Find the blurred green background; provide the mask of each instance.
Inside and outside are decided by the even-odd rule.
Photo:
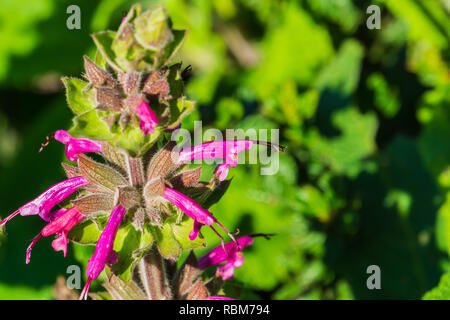
[[[260,176],[258,165],[245,165],[230,170],[233,181],[227,193],[212,210],[222,223],[230,228],[239,226],[242,234],[261,232],[278,234],[269,241],[259,238],[246,252],[244,266],[236,271],[236,278],[227,285],[226,292],[233,297],[273,299],[391,299],[450,298],[450,206],[450,0],[297,0],[168,0],[164,1],[139,1],[145,6],[160,3],[167,7],[175,28],[190,30],[187,41],[176,60],[194,68],[185,95],[197,101],[197,110],[183,121],[183,126],[192,130],[194,120],[203,120],[203,128],[280,128],[280,144],[288,146],[288,152],[280,157],[280,171],[274,176]],[[71,117],[59,78],[63,75],[81,76],[83,54],[95,52],[89,33],[109,28],[116,29],[133,1],[0,0],[0,216],[5,217],[64,176],[60,163],[64,156],[61,144],[51,143],[41,155],[37,152],[47,133],[70,126]],[[79,249],[71,246],[67,259],[52,250],[49,238],[42,239],[34,249],[31,264],[25,266],[25,251],[31,239],[44,225],[39,217],[18,217],[7,225],[8,236],[0,235],[0,299],[48,299],[53,297],[52,288],[58,274],[64,275],[67,267],[84,259]],[[68,30],[66,8],[75,3],[81,8],[81,30]],[[366,8],[372,4],[381,7],[381,30],[368,30]],[[381,270],[381,290],[369,290],[366,285],[368,265],[378,265]]]

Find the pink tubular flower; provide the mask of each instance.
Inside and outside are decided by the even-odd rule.
[[[242,251],[242,249],[252,244],[254,239],[250,236],[244,236],[237,239],[237,244],[233,242],[226,243],[225,246],[221,246],[217,247],[198,260],[199,264],[199,268],[203,269],[212,266],[217,265],[221,263],[226,262],[226,263],[218,268],[218,272],[224,280],[233,278],[234,274],[234,268],[238,268],[242,266],[244,261],[244,257]]]
[[[232,298],[222,296],[210,296],[205,299],[207,300],[237,300]]]
[[[37,242],[41,237],[46,237],[55,234],[59,236],[52,242],[52,246],[55,251],[63,251],[65,258],[67,254],[67,247],[68,241],[67,236],[69,232],[74,226],[85,218],[85,215],[78,211],[77,207],[73,207],[69,209],[61,209],[54,213],[54,220],[47,225],[42,230],[32,241],[30,245],[27,250],[26,259],[27,265],[30,261],[31,253],[32,249]]]
[[[69,161],[77,161],[77,155],[86,153],[87,152],[101,152],[101,141],[97,141],[83,138],[73,138],[67,131],[63,130],[57,130],[54,134],[54,138],[58,141],[66,145],[65,151],[67,157]]]
[[[143,101],[139,104],[139,105],[136,110],[136,114],[139,116],[140,120],[139,125],[144,135],[148,134],[152,134],[154,131],[154,127],[156,127],[158,123],[156,114],[150,107],[147,102]]]
[[[175,205],[183,211],[183,212],[194,220],[193,230],[190,232],[189,237],[190,240],[194,240],[198,235],[202,226],[206,225],[211,227],[213,231],[221,237],[218,233],[212,226],[213,223],[217,224],[221,228],[233,239],[234,238],[227,229],[220,224],[213,216],[210,212],[203,208],[197,203],[193,200],[185,195],[169,187],[165,187],[165,190],[163,196],[164,198]]]
[[[50,221],[54,215],[50,211],[53,207],[64,200],[82,186],[88,184],[88,182],[83,176],[78,176],[60,182],[51,187],[32,201],[28,202],[6,218],[0,222],[0,226],[4,226],[7,222],[19,214],[23,216],[34,215],[39,214],[42,219],[46,221]]]
[[[253,148],[254,144],[261,144],[269,146],[278,151],[283,151],[284,147],[269,142],[248,140],[231,140],[229,141],[212,141],[182,149],[179,154],[179,162],[185,162],[197,159],[222,159],[226,160],[215,169],[215,174],[219,179],[221,181],[225,180],[228,174],[229,167],[236,167],[238,163],[238,154],[244,151]]]
[[[115,238],[121,222],[126,214],[126,210],[123,206],[119,204],[112,211],[106,226],[101,235],[97,243],[94,255],[91,258],[88,263],[86,274],[88,279],[79,299],[87,299],[88,292],[92,281],[98,277],[106,265],[116,264],[118,257],[117,253],[113,249]]]

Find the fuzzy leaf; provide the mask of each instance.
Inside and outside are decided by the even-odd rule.
[[[83,244],[96,244],[101,234],[101,230],[99,230],[98,225],[94,222],[92,220],[86,219],[76,225],[71,230],[68,235],[68,238],[72,241],[76,243]]]
[[[195,283],[190,289],[185,298],[187,300],[205,300],[209,295],[207,288],[203,285],[202,280],[203,279],[198,279]]]
[[[169,181],[175,189],[181,189],[195,186],[200,178],[201,177],[202,167],[199,167],[194,169],[185,171],[175,176],[169,180]]]
[[[162,229],[158,228],[155,228],[153,234],[159,251],[164,258],[171,260],[176,260],[180,255],[182,251],[182,248],[180,244],[176,239],[169,223],[164,223]]]
[[[134,187],[129,186],[126,186],[122,187],[118,187],[116,191],[116,196],[115,194],[116,201],[114,202],[118,203],[120,202],[125,208],[129,209],[135,207],[139,205],[141,201],[141,197],[139,193]]]
[[[115,60],[121,69],[129,71],[144,70],[150,69],[150,65],[145,60],[152,60],[148,58],[144,48],[135,40],[133,29],[131,25],[126,22],[120,29],[118,35],[114,40],[111,47],[115,54]]]
[[[141,80],[142,74],[143,73],[130,72],[126,73],[120,72],[119,75],[119,80],[121,84],[123,89],[127,95],[135,94],[139,88]]]
[[[126,157],[127,164],[128,174],[130,178],[131,182],[130,180],[131,185],[136,186],[143,186],[145,181],[143,163],[142,165],[142,161],[140,158],[136,158],[129,156]]]
[[[146,202],[146,203],[150,204],[152,199],[157,198],[155,197],[163,196],[165,188],[164,180],[161,178],[156,178],[147,183],[144,188],[144,195]]]
[[[126,283],[114,274],[112,272],[109,277],[108,282],[102,284],[109,293],[112,296],[113,300],[147,300],[145,293],[132,281]]]
[[[119,112],[122,108],[123,103],[119,93],[117,90],[111,88],[105,87],[100,87],[95,90],[96,92],[96,96],[97,108],[101,110],[112,111]]]
[[[181,267],[177,271],[174,277],[173,284],[177,300],[178,299],[186,299],[186,297],[197,278],[201,275],[202,271],[198,266],[198,262],[193,251],[191,251]]]
[[[201,247],[205,247],[206,243],[205,240],[201,234],[194,240],[189,240],[189,234],[193,228],[193,220],[184,214],[180,223],[176,223],[177,218],[176,216],[170,217],[166,219],[166,223],[170,224],[172,231],[173,235],[176,240],[181,246],[182,250],[189,250]]]
[[[156,209],[152,207],[147,206],[145,209],[145,213],[146,215],[149,219],[151,224],[159,227],[162,228],[161,215],[161,213]]]
[[[70,178],[76,177],[81,175],[81,170],[80,172],[79,168],[68,165],[64,163],[61,163],[63,167],[67,177]]]
[[[102,153],[104,157],[107,161],[121,169],[124,172],[126,172],[126,165],[125,158],[124,154],[117,150],[118,149],[113,147],[107,142],[103,142],[102,145]]]
[[[128,185],[127,180],[118,172],[110,167],[103,164],[97,162],[84,155],[78,155],[78,166],[82,174],[90,183],[95,185],[100,186],[108,193],[115,193],[117,186],[123,186]]]
[[[102,55],[109,65],[118,72],[121,70],[115,61],[116,57],[115,52],[111,49],[114,40],[116,37],[116,32],[110,31],[105,31],[103,32],[98,32],[92,35],[93,40],[98,50]]]
[[[110,140],[112,137],[107,123],[100,119],[98,115],[96,110],[92,110],[77,116],[74,120],[74,125],[69,132],[75,137],[80,136],[96,140]]]
[[[145,135],[145,137],[139,127],[127,126],[123,132],[119,132],[115,137],[116,144],[117,146],[126,150],[132,155],[138,157],[144,154],[157,140],[162,132],[162,128],[158,126],[153,129],[155,129],[154,133]]]
[[[146,177],[147,175],[147,181],[151,181],[156,178],[160,177],[164,177],[171,171],[176,167],[176,155],[172,151],[176,144],[175,142],[171,141],[165,146],[159,152],[154,155],[149,164],[147,168]]]
[[[171,291],[167,279],[165,262],[163,258],[157,249],[153,248],[141,260],[138,265],[140,277],[143,286],[146,292],[149,299],[154,300],[167,300],[171,298]]]
[[[135,19],[135,36],[138,42],[145,48],[152,50],[157,50],[163,48],[165,45],[173,40],[173,35],[170,29],[170,23],[167,11],[163,6],[156,6],[143,13]]]
[[[154,71],[149,74],[146,78],[143,85],[142,92],[146,93],[147,94],[156,94],[154,88],[151,87],[156,83],[162,80],[166,80],[167,78],[168,73],[169,69],[168,67],[161,67],[161,68]]]
[[[71,201],[72,204],[77,207],[78,210],[85,215],[88,215],[100,212],[110,212],[114,207],[114,198],[109,194],[90,194],[92,195],[87,195]]]
[[[95,108],[95,105],[92,98],[92,91],[85,92],[84,94],[83,89],[89,84],[82,80],[76,78],[72,78],[64,77],[62,81],[66,89],[66,96],[68,104],[70,108],[74,114],[79,115],[89,111]]]
[[[112,271],[125,282],[129,282],[131,280],[133,268],[137,261],[137,259],[134,254],[135,248],[140,248],[142,237],[141,232],[136,230],[131,224],[119,228],[114,243],[114,249],[118,254],[118,259],[117,263],[112,266]]]
[[[173,38],[173,40],[165,46],[163,50],[163,54],[159,57],[158,62],[158,66],[161,66],[168,63],[175,55],[181,47],[183,44],[188,34],[188,30],[172,30]]]
[[[88,58],[87,56],[84,56],[85,64],[86,75],[88,79],[95,87],[99,87],[104,86],[111,88],[118,89],[118,84],[111,74],[102,69]]]

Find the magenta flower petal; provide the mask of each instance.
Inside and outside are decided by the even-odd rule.
[[[218,268],[218,271],[222,278],[225,280],[233,278],[234,274],[234,269],[242,266],[244,261],[244,257],[242,251],[242,249],[252,244],[253,242],[253,238],[249,236],[245,236],[237,239],[239,246],[234,242],[229,242],[222,246],[217,247],[213,249],[204,256],[198,260],[199,268],[203,269],[208,267],[217,265],[226,262],[226,263]]]
[[[31,257],[31,252],[33,248],[37,242],[41,237],[41,236],[40,232],[36,237],[35,236],[27,249],[26,254],[26,264],[29,264]]]
[[[218,272],[222,278],[224,280],[228,280],[233,278],[234,276],[234,269],[233,262],[227,262],[225,265],[218,267]]]
[[[156,127],[158,123],[157,116],[155,112],[150,108],[147,102],[143,101],[139,104],[139,105],[136,110],[136,114],[137,114],[140,120],[139,125],[144,135],[153,133],[154,131],[154,127]]]
[[[126,214],[126,210],[123,206],[119,204],[112,211],[106,226],[99,238],[94,254],[91,258],[88,263],[86,274],[88,278],[87,282],[80,296],[80,299],[86,299],[91,282],[97,278],[103,270],[107,264],[113,263],[117,262],[117,257],[113,250],[114,242],[115,238],[121,222]]]
[[[203,224],[199,222],[196,220],[194,220],[194,225],[192,230],[189,235],[189,238],[191,241],[196,239],[200,231]]]
[[[163,197],[181,209],[181,210],[195,221],[199,223],[210,226],[217,221],[216,220],[209,211],[203,208],[197,203],[193,200],[187,196],[171,188],[166,187],[164,192]]]
[[[245,150],[249,150],[256,144],[266,145],[273,148],[278,151],[283,152],[284,147],[264,141],[242,140],[231,140],[229,141],[212,141],[196,145],[182,149],[179,154],[179,161],[182,163],[193,160],[218,159],[224,159],[225,161],[216,168],[215,174],[219,179],[221,181],[225,180],[228,174],[229,167],[236,167],[238,163],[238,154]]]
[[[237,300],[235,299],[223,296],[210,296],[205,299],[207,300]]]
[[[204,143],[190,147],[182,149],[179,154],[179,161],[184,162],[191,160],[200,159],[227,159],[232,163],[237,162],[236,155],[243,151],[251,149],[255,143],[251,140],[235,140],[233,141],[212,141]]]
[[[69,231],[78,223],[86,217],[75,207],[69,209],[59,210],[54,215],[60,215],[48,224],[42,230],[33,240],[27,250],[26,261],[27,265],[30,261],[31,251],[34,246],[41,237],[46,237],[57,233],[58,237],[52,242],[52,246],[55,251],[63,251],[65,258],[67,254],[67,246],[69,241],[67,238]]]
[[[198,235],[202,226],[205,225],[210,226],[213,231],[221,238],[220,234],[213,228],[212,224],[216,224],[221,228],[234,240],[234,238],[228,230],[217,221],[209,211],[203,208],[196,202],[192,199],[185,195],[169,187],[165,187],[163,197],[170,202],[182,210],[183,212],[194,220],[194,225],[192,230],[189,235],[190,240],[194,240]]]
[[[50,212],[53,207],[61,202],[76,191],[81,186],[88,184],[88,182],[83,176],[78,176],[60,182],[49,188],[35,199],[22,206],[12,214],[0,222],[0,226],[4,225],[15,216],[19,214],[23,216],[34,215],[39,214],[43,220],[48,221],[52,220],[54,214]]]
[[[67,233],[61,233],[56,239],[52,241],[52,248],[56,251],[62,251],[65,258],[67,255],[67,246],[69,241],[67,237]]]
[[[52,221],[58,218],[66,213],[68,209],[64,208],[62,208],[55,211],[50,214],[51,218],[50,221]]]
[[[223,163],[219,165],[218,165],[215,170],[214,172],[215,176],[220,180],[218,181],[223,181],[227,178],[229,170],[229,166],[231,166],[227,163]]]
[[[68,132],[64,130],[57,130],[54,135],[54,138],[58,141],[66,145],[66,157],[71,161],[77,161],[77,155],[86,153],[87,152],[101,152],[102,148],[101,147],[102,142],[83,138],[72,138]]]
[[[183,212],[194,220],[194,227],[188,238],[192,240],[196,238],[199,232],[202,225],[206,225],[210,226],[217,221],[210,212],[206,210],[193,200],[187,196],[171,188],[166,187],[163,195],[164,198],[175,205],[183,211]]]
[[[118,253],[113,250],[111,250],[108,256],[106,261],[106,265],[111,266],[117,263],[118,259]]]

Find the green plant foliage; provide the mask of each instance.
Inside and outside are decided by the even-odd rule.
[[[449,299],[448,289],[450,264],[450,62],[450,11],[446,0],[380,0],[373,2],[381,8],[381,30],[369,30],[366,26],[368,2],[347,0],[213,0],[160,0],[140,2],[143,9],[153,5],[164,5],[150,18],[160,27],[147,31],[145,19],[135,19],[134,12],[128,18],[135,31],[133,36],[111,31],[99,33],[103,29],[117,30],[124,15],[136,1],[78,1],[82,14],[82,30],[68,30],[65,26],[67,1],[29,0],[19,2],[9,1],[0,14],[0,153],[0,188],[4,201],[0,202],[0,216],[4,217],[63,176],[63,171],[54,170],[63,156],[59,145],[54,141],[38,156],[37,151],[47,133],[71,126],[62,85],[52,86],[63,73],[71,76],[63,79],[68,104],[76,116],[70,133],[113,143],[138,155],[149,149],[157,139],[170,135],[157,126],[154,134],[144,136],[137,127],[108,126],[106,112],[93,109],[94,93],[85,81],[71,77],[81,74],[84,53],[104,69],[107,62],[117,71],[122,69],[151,70],[172,59],[173,63],[182,62],[182,69],[172,68],[170,80],[176,97],[169,104],[172,117],[166,127],[175,128],[180,120],[184,129],[193,130],[193,120],[202,120],[203,129],[279,129],[279,143],[287,146],[287,152],[279,155],[279,169],[275,175],[261,176],[262,165],[251,164],[252,152],[246,156],[247,163],[230,169],[230,182],[201,203],[233,232],[239,226],[241,235],[264,232],[275,235],[268,240],[257,236],[253,245],[245,249],[245,262],[225,288],[225,293],[237,298],[269,299]],[[49,249],[50,241],[43,238],[33,251],[32,264],[24,265],[26,240],[41,230],[43,221],[19,218],[8,226],[8,237],[0,237],[0,298],[48,299],[57,274],[63,274],[69,264],[86,265],[104,224],[88,222],[71,230],[71,239],[87,245],[70,247],[67,259]],[[140,251],[130,253],[126,246],[146,247],[155,242],[164,257],[176,259],[185,250],[194,249],[197,256],[220,243],[212,231],[205,229],[195,243],[185,240],[193,222],[187,218],[174,225],[175,216],[166,219],[164,229],[148,229],[140,239],[130,223],[122,229],[116,245],[123,262],[115,271],[127,279]],[[381,267],[382,290],[368,290],[366,268],[374,264]],[[203,165],[202,179],[209,180],[215,167],[211,165]],[[187,65],[192,65],[192,74],[182,81],[180,73]],[[145,55],[145,64],[132,64],[137,55]],[[262,140],[275,138],[272,132]],[[88,35],[96,32],[94,43]]]
[[[443,275],[440,281],[438,286],[435,288],[426,293],[423,297],[424,300],[449,300],[450,298],[450,275],[448,274],[444,274],[446,275]]]

